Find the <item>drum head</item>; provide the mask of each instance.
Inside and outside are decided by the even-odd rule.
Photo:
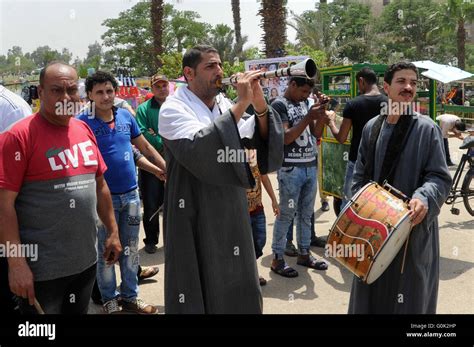
[[[407,239],[409,235],[411,223],[407,213],[404,218],[396,225],[386,241],[375,258],[369,271],[367,276],[366,283],[370,284],[377,280],[391,263]]]

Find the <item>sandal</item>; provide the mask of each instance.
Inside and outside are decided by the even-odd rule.
[[[286,253],[284,254],[291,257],[295,257],[298,256],[298,252],[296,248],[292,242],[291,241],[287,241],[287,242],[284,253]]]
[[[299,255],[297,260],[297,264],[303,266],[318,270],[327,270],[328,268],[328,264],[325,260],[321,259],[318,260],[311,255],[312,254],[309,254],[305,255]]]
[[[142,265],[140,274],[138,276],[138,280],[141,281],[148,278],[155,276],[159,271],[159,270],[158,266],[143,266]]]
[[[294,269],[289,266],[286,263],[283,259],[281,259],[277,261],[276,266],[271,265],[271,270],[280,275],[284,277],[288,277],[291,278],[296,277],[298,276],[298,272]]]

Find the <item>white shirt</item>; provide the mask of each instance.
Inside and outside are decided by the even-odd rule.
[[[0,85],[0,133],[4,132],[7,129],[14,123],[21,119],[30,115],[33,113],[31,108],[23,98]]]
[[[188,139],[193,140],[197,132],[211,125],[215,119],[232,107],[232,102],[221,94],[216,95],[215,103],[212,110],[196,95],[187,87],[179,87],[172,96],[169,96],[160,108],[159,117],[159,134],[164,138],[170,140]],[[237,127],[241,138],[252,138],[254,134],[255,124],[255,117],[244,114],[237,124]]]
[[[435,118],[440,122],[440,127],[442,131],[443,138],[448,138],[448,132],[453,130],[454,126],[455,126],[455,122],[461,119],[457,116],[452,114],[443,114]]]

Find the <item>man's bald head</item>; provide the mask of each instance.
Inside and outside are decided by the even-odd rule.
[[[51,62],[40,72],[40,83],[38,90],[41,102],[40,113],[50,122],[57,125],[67,125],[71,117],[73,117],[80,103],[80,99],[78,87],[78,76],[76,70],[71,66],[62,62]]]
[[[40,74],[39,83],[40,81],[40,86],[44,86],[45,79],[46,79],[48,75],[53,74],[55,75],[59,73],[70,73],[72,72],[76,80],[78,79],[77,73],[75,69],[71,66],[61,61],[53,61],[49,63],[41,70]]]

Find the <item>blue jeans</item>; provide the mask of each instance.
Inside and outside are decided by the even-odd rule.
[[[311,240],[312,242],[315,238],[316,240],[315,227],[315,219],[314,221],[315,216],[314,211],[313,214],[311,216]],[[292,242],[293,240],[293,231],[294,221],[293,219],[288,229],[287,235],[286,237],[287,241]]]
[[[346,205],[352,197],[352,190],[351,192],[352,184],[352,180],[355,166],[355,162],[351,161],[347,162],[345,178],[343,189],[343,195],[341,206],[341,211]]]
[[[278,172],[279,191],[280,201],[280,215],[276,218],[274,226],[272,248],[273,253],[279,257],[282,257],[286,246],[286,238],[289,227],[296,215],[296,231],[297,243],[299,251],[304,253],[310,248],[311,236],[311,216],[314,211],[314,206],[317,188],[317,168],[313,166],[308,167],[282,167]]]
[[[263,249],[265,245],[266,241],[266,220],[264,210],[262,210],[252,215],[250,215],[252,231],[254,245],[256,257],[257,259],[263,255]]]
[[[112,199],[115,216],[119,231],[120,240],[123,250],[119,258],[121,277],[120,294],[117,290],[116,278],[114,265],[107,266],[102,256],[105,248],[105,242],[107,235],[106,227],[102,224],[98,227],[98,252],[97,275],[97,281],[102,298],[104,303],[119,296],[128,300],[132,300],[138,296],[138,280],[137,273],[139,261],[138,249],[139,231],[141,215],[138,191],[135,190],[124,194],[116,194],[112,195]]]

